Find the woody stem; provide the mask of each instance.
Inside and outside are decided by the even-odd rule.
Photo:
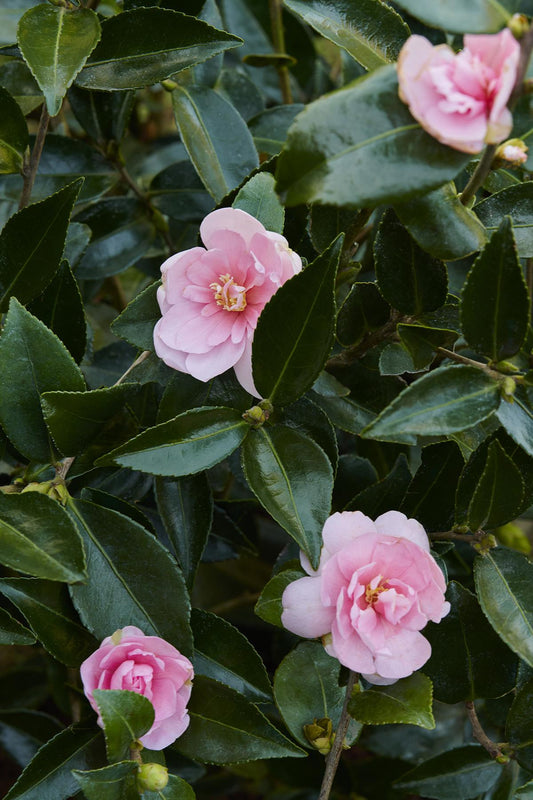
[[[348,704],[358,677],[357,673],[350,671],[348,679],[344,701],[332,748],[327,757],[325,770],[318,800],[328,800],[331,791],[338,766],[342,752],[344,740],[347,732],[350,721],[350,717],[348,713]]]

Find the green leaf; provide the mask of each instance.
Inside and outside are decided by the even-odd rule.
[[[0,383],[4,388],[0,395],[0,421],[7,435],[18,450],[28,458],[47,463],[53,456],[48,434],[41,411],[40,394],[53,389],[80,391],[84,389],[84,380],[81,372],[64,346],[50,330],[28,312],[12,297],[0,340]]]
[[[104,732],[106,743],[107,758],[110,763],[115,763],[127,758],[133,742],[148,732],[154,723],[155,713],[152,703],[144,696],[133,691],[95,689],[93,695],[104,725]]]
[[[282,596],[285,589],[292,582],[304,576],[303,570],[285,569],[280,572],[270,579],[264,588],[255,606],[255,613],[263,620],[278,627],[283,627],[281,622],[282,606]]]
[[[337,469],[339,456],[337,440],[335,431],[325,412],[308,397],[303,397],[296,403],[292,404],[279,415],[279,421],[295,429],[306,436],[320,446],[330,460],[334,473]]]
[[[428,3],[423,0],[397,0],[397,5],[430,26],[440,28],[453,33],[491,33],[499,31],[507,22],[510,15],[507,11],[505,6],[511,4],[505,0],[501,3],[492,0],[469,0],[468,4],[458,0],[441,0],[437,3]]]
[[[275,182],[273,176],[269,173],[258,173],[249,179],[239,191],[232,205],[235,208],[243,210],[256,218],[268,231],[272,231],[282,234],[284,225],[285,212],[275,192]]]
[[[32,632],[16,620],[4,609],[0,607],[0,645],[31,645],[35,643],[36,639]]]
[[[250,429],[249,425],[243,420],[240,412],[232,408],[206,406],[186,412],[169,421],[148,429],[127,443],[98,460],[98,464],[114,464],[144,471],[150,474],[175,477],[197,473],[209,468],[230,455],[244,440]]]
[[[283,405],[293,402],[310,388],[322,370],[333,344],[335,305],[334,293],[336,273],[343,242],[342,235],[308,267],[281,286],[262,311],[253,339],[252,362],[255,385],[262,396]]]
[[[533,771],[533,735],[531,725],[531,705],[533,701],[533,679],[529,679],[518,690],[508,715],[506,723],[506,734],[520,765],[529,771]]]
[[[376,415],[373,412],[354,402],[349,397],[331,396],[327,396],[313,393],[310,397],[325,411],[333,425],[343,430],[356,435],[360,433],[364,427],[368,425]]]
[[[94,758],[94,747],[100,738],[101,732],[81,724],[67,728],[45,744],[27,766],[15,784],[6,795],[4,800],[66,800],[76,793],[79,787],[71,772],[74,769],[85,769],[90,766],[91,754]]]
[[[73,776],[78,782],[87,800],[138,800],[139,792],[136,786],[135,777],[138,770],[138,764],[134,761],[123,761],[102,768],[87,771],[73,770]]]
[[[155,176],[150,185],[150,196],[153,203],[160,211],[172,218],[184,222],[194,222],[199,223],[214,207],[214,200],[205,189],[193,165],[188,159],[176,162],[165,168]]]
[[[533,800],[533,779],[526,784],[518,788],[515,792],[513,796],[513,800]]]
[[[344,701],[345,689],[339,686],[339,681],[341,666],[338,661],[327,654],[322,644],[317,642],[302,642],[283,659],[276,672],[274,680],[274,691],[275,699],[287,728],[299,743],[308,748],[310,744],[303,731],[305,725],[312,724],[315,719],[329,718],[332,722],[333,730],[337,728]],[[351,745],[356,739],[362,727],[351,721],[347,739]]]
[[[307,555],[313,565],[317,566],[321,545],[321,531],[330,511],[333,482],[333,474],[330,462],[323,450],[311,440],[289,427],[279,425],[271,428],[263,427],[251,432],[242,447],[243,468],[248,484],[261,503],[271,515],[292,537]]]
[[[429,729],[435,729],[435,722],[432,711],[432,701],[433,695],[432,684],[429,678],[420,673],[415,673],[410,676],[402,679],[390,686],[376,686],[353,695],[348,706],[349,714],[358,721],[362,723],[376,725],[396,723],[410,724]]]
[[[146,635],[157,635],[167,640],[188,657],[192,652],[192,638],[189,624],[190,604],[183,577],[166,549],[140,525],[118,513],[82,500],[72,500],[70,506],[85,544],[88,562],[88,580],[86,584],[77,584],[71,587],[71,596],[84,624],[101,640],[118,629],[128,625],[138,626]],[[172,613],[169,613],[168,597],[172,597]]]
[[[529,455],[533,456],[533,410],[527,398],[526,392],[519,386],[513,398],[513,403],[502,402],[496,413],[498,419],[512,439],[526,451]]]
[[[454,344],[458,337],[458,333],[453,330],[431,327],[421,324],[404,324],[397,325],[397,331],[402,345],[406,350],[412,360],[413,371],[422,370],[431,364],[435,358],[437,348],[442,347],[452,349]]]
[[[127,384],[84,392],[44,392],[42,396],[43,415],[55,444],[64,455],[76,455],[93,442],[96,437],[110,421],[123,407],[132,388]]]
[[[65,242],[70,215],[83,182],[81,178],[47,199],[24,208],[8,220],[0,235],[0,311],[6,311],[10,297],[16,296],[22,304],[31,301],[43,291],[59,267]]]
[[[18,105],[24,117],[43,103],[43,96],[26,63],[22,60],[13,60],[5,61],[2,66],[2,85],[11,95]],[[5,28],[2,22],[2,10],[0,10],[0,26],[1,30],[0,39],[3,38]],[[15,29],[13,41],[16,41],[16,25]],[[23,11],[21,2],[18,7]]]
[[[10,45],[16,42],[16,31],[18,22],[20,18],[26,10],[35,5],[35,0],[4,0],[0,9],[0,45]]]
[[[531,583],[533,579],[533,565],[523,554],[504,548],[496,548],[477,558],[474,567],[474,574],[478,598],[483,611],[496,632],[504,642],[528,664],[533,667],[533,596],[531,590]]]
[[[529,181],[525,183],[509,187],[493,194],[475,206],[475,212],[490,234],[498,229],[503,219],[507,215],[511,216],[512,225],[519,256],[523,258],[533,257],[533,187]]]
[[[406,441],[405,436],[420,435],[439,435],[451,433],[469,428],[488,417],[498,407],[500,399],[498,383],[493,380],[485,373],[475,367],[464,365],[440,368],[424,375],[400,393],[362,433],[363,437],[380,439],[387,441]]]
[[[376,206],[386,202],[397,202],[436,188],[452,179],[468,162],[470,156],[442,145],[422,130],[399,98],[396,71],[392,66],[381,68],[346,88],[328,95],[310,104],[296,120],[290,129],[286,145],[279,158],[277,171],[278,189],[287,206],[316,202],[338,206]],[[380,165],[387,163],[387,169],[380,169]]]
[[[28,10],[20,20],[18,26],[18,45],[44,95],[49,114],[53,117],[59,113],[64,98],[69,87],[100,39],[100,24],[97,14],[88,8],[69,8],[42,3]]]
[[[175,775],[169,775],[169,780],[167,785],[164,790],[157,792],[144,792],[142,796],[142,800],[195,800],[195,794],[192,788],[186,781]]]
[[[405,514],[418,520],[427,531],[448,531],[454,523],[454,511],[455,491],[464,462],[460,449],[454,442],[443,442],[426,447],[422,450],[421,464],[411,482],[400,509]]]
[[[517,659],[491,627],[483,613],[474,595],[458,583],[451,581],[446,595],[451,605],[450,613],[437,624],[429,623],[424,632],[432,647],[432,656],[422,669],[432,679],[436,699],[445,703],[456,703],[483,698],[498,697],[512,690],[516,681]]]
[[[400,220],[421,248],[436,258],[448,261],[452,261],[463,258],[482,249],[486,243],[487,237],[483,224],[472,211],[462,204],[453,183],[449,183],[429,193],[395,205],[395,210]]]
[[[108,91],[141,88],[166,79],[178,72],[241,43],[239,38],[210,26],[202,21],[178,12],[162,8],[153,7],[128,10],[117,16],[109,18],[102,24],[102,35],[99,43],[76,81],[81,87]]]
[[[461,318],[464,336],[473,349],[488,356],[496,362],[518,353],[526,335],[529,317],[529,296],[522,269],[516,251],[511,221],[507,216],[495,232],[469,272],[462,294]]]
[[[174,112],[181,137],[197,172],[206,188],[218,203],[230,191],[240,184],[249,173],[259,165],[258,156],[250,133],[244,121],[236,109],[217,92],[205,86],[193,85],[189,86],[178,86],[172,93]]]
[[[516,518],[521,508],[525,487],[520,471],[498,441],[492,441],[488,449],[485,467],[473,494],[468,508],[467,517],[465,521],[473,531],[486,527],[490,529],[500,526]]]
[[[373,519],[390,510],[395,510],[401,506],[412,478],[405,455],[401,454],[397,459],[390,473],[382,480],[360,491],[346,506],[346,510],[358,510]]]
[[[303,104],[295,103],[293,104],[273,107],[259,113],[249,121],[249,128],[254,140],[258,152],[276,156],[281,150],[286,140],[288,130],[295,118],[304,108]]]
[[[113,93],[92,91],[75,86],[71,86],[68,95],[69,103],[74,114],[91,139],[103,145],[110,140],[121,141],[128,123],[135,100],[135,94],[132,90]]]
[[[191,622],[194,640],[194,655],[193,662],[195,675],[204,675],[225,684],[253,702],[268,702],[271,698],[271,688],[264,665],[259,655],[244,635],[225,620],[209,612],[198,609],[192,609]]]
[[[86,577],[84,551],[78,532],[67,514],[59,503],[41,494],[34,492],[28,492],[21,494],[0,494],[0,562],[15,570],[51,580],[71,582],[82,580]]]
[[[6,89],[0,86],[0,173],[12,173],[20,171],[23,161],[23,157],[29,142],[29,137],[25,119],[16,101]]]
[[[355,282],[352,287],[338,313],[337,326],[337,337],[342,346],[349,346],[360,341],[366,333],[376,330],[386,324],[390,317],[390,307],[379,292],[375,283]]]
[[[31,710],[17,709],[8,709],[0,712],[0,737],[4,750],[23,768],[29,763],[41,745],[46,742],[62,730],[61,724],[48,714]],[[24,679],[21,673],[20,678]]]
[[[94,651],[97,645],[96,641],[80,623],[70,600],[67,587],[61,584],[45,580],[25,578],[11,578],[0,580],[0,590],[19,610],[26,618],[37,638],[51,655],[62,663],[75,668]]]
[[[439,308],[446,302],[448,283],[446,269],[442,262],[430,256],[418,246],[405,228],[398,220],[393,210],[389,209],[383,216],[374,243],[374,257],[377,283],[382,296],[394,307],[403,313],[416,315]]]
[[[195,575],[211,529],[213,514],[213,501],[210,485],[204,472],[191,476],[185,476],[177,479],[157,478],[155,484],[157,504],[162,521],[185,578],[188,587],[192,588]]]
[[[188,707],[191,721],[187,730],[176,742],[174,746],[181,754],[198,761],[215,764],[240,763],[260,759],[288,757],[301,757],[306,753],[281,734],[253,704],[232,689],[207,677],[199,676],[194,681],[194,689]]]
[[[502,766],[493,760],[484,749],[476,745],[467,745],[437,755],[411,770],[395,782],[395,786],[404,792],[418,794],[438,800],[468,800],[491,788],[502,770]]]
[[[344,49],[364,67],[371,70],[390,62],[396,61],[401,47],[410,33],[409,28],[395,11],[377,0],[363,0],[356,4],[331,0],[286,0],[285,5],[319,33]]]
[[[161,317],[161,312],[156,295],[160,282],[152,284],[136,296],[113,322],[111,326],[113,333],[139,349],[154,351],[154,343],[153,330],[156,323]]]

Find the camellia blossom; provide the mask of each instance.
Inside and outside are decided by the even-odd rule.
[[[415,34],[408,38],[401,50],[398,61],[399,94],[415,118],[426,131],[441,142],[463,152],[476,153],[481,151],[486,143],[498,143],[507,138],[512,127],[512,116],[507,104],[516,80],[520,51],[520,45],[507,27],[496,35],[464,35],[464,49],[457,54],[446,44],[434,46],[424,37]]]
[[[253,335],[261,311],[280,286],[302,269],[301,258],[290,249],[286,239],[279,234],[267,231],[257,219],[242,210],[225,208],[211,212],[200,225],[200,235],[206,247],[195,247],[171,256],[161,267],[163,282],[156,295],[163,315],[154,328],[155,353],[170,367],[189,374],[202,381],[207,381],[233,367],[239,383],[251,394],[259,396],[253,383],[251,357]]]
[[[336,513],[328,518],[323,529],[323,545],[318,570],[313,570],[305,554],[301,553],[301,562],[308,575],[289,584],[282,596],[283,611],[281,621],[285,628],[305,638],[322,637],[326,651],[351,670],[361,673],[368,681],[378,684],[389,684],[409,675],[422,666],[431,655],[431,645],[419,631],[430,621],[439,622],[448,612],[450,607],[444,596],[446,584],[442,573],[429,551],[428,538],[421,524],[397,511],[389,511],[373,521],[359,511]]]
[[[152,750],[159,750],[168,746],[184,733],[189,724],[187,705],[190,697],[194,673],[192,663],[169,643],[157,636],[146,636],[138,627],[126,626],[109,637],[105,638],[99,648],[82,663],[80,670],[85,694],[94,710],[98,713],[98,708],[93,695],[94,689],[129,690],[145,696],[154,706],[155,717],[152,728],[139,739],[143,745]],[[103,727],[100,715],[97,723]]]

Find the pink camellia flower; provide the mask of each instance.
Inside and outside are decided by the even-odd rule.
[[[378,684],[389,684],[409,675],[423,665],[431,655],[430,644],[420,632],[429,620],[438,622],[448,613],[450,606],[444,599],[445,581],[442,573],[429,551],[428,538],[421,524],[397,511],[389,511],[373,521],[360,512],[338,512],[327,519],[323,531],[323,546],[317,572],[312,569],[306,556],[301,554],[302,565],[308,574],[288,585],[283,594],[282,624],[290,631],[307,638],[322,637],[326,651],[351,670],[361,673],[368,681]]]
[[[166,260],[161,267],[163,282],[157,294],[162,316],[154,328],[155,353],[170,367],[190,374],[202,381],[207,381],[232,367],[241,385],[253,395],[259,396],[253,382],[251,361],[252,339],[262,309],[281,285],[302,268],[301,258],[289,248],[286,239],[277,233],[267,231],[259,221],[242,210],[225,208],[211,212],[200,225],[200,235],[206,247],[195,247],[177,254]]]
[[[508,28],[495,35],[464,35],[464,50],[456,54],[448,45],[433,46],[426,38],[416,35],[409,37],[402,48],[398,62],[399,96],[408,106],[413,116],[426,131],[441,142],[463,152],[479,153],[486,143],[497,143],[506,139],[512,127],[512,117],[507,104],[515,83],[520,52],[520,46]]]
[[[187,705],[191,692],[191,684],[194,674],[191,662],[174,647],[160,637],[145,635],[138,627],[126,626],[109,637],[105,638],[99,648],[82,663],[80,670],[85,694],[94,710],[98,713],[98,708],[93,696],[94,689],[129,690],[145,696],[154,706],[155,718],[152,727],[139,741],[149,749],[159,750],[168,746],[184,733],[189,724]],[[104,727],[99,715],[98,724]]]

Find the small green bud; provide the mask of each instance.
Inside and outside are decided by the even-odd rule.
[[[259,406],[263,411],[267,419],[270,417],[274,410],[274,407],[271,401],[268,398],[263,400],[259,404]]]
[[[326,755],[330,752],[334,734],[333,735],[332,722],[330,718],[326,717],[319,719],[315,718],[313,722],[303,726],[304,734],[311,745],[323,755]]]
[[[501,764],[505,764],[509,763],[510,759],[509,755],[501,754],[497,756],[496,756],[495,760],[496,762]]]
[[[525,14],[515,13],[508,22],[507,26],[510,30],[516,39],[520,39],[528,32],[529,28],[529,22],[527,17]]]
[[[168,785],[168,771],[165,766],[155,763],[145,763],[140,766],[137,776],[137,786],[140,792],[148,791],[153,792],[161,791]]]
[[[270,415],[268,411],[264,410],[260,405],[257,405],[252,407],[243,413],[242,417],[251,427],[256,429],[262,426],[266,422]]]
[[[502,373],[509,374],[514,374],[520,371],[518,366],[507,360],[503,360],[493,364],[495,369]]]
[[[497,542],[496,538],[493,534],[485,533],[480,540],[472,545],[481,555],[486,554],[490,550],[497,546]]]
[[[42,482],[38,482],[32,481],[23,488],[21,493],[32,492],[43,494],[48,494],[51,487],[51,481]]]
[[[161,84],[166,91],[171,92],[178,88],[178,83],[170,79],[166,79],[162,81],[161,80]]]
[[[515,401],[513,396],[516,390],[516,382],[512,377],[508,376],[501,381],[500,388],[501,393],[502,397],[505,401],[511,403]]]

